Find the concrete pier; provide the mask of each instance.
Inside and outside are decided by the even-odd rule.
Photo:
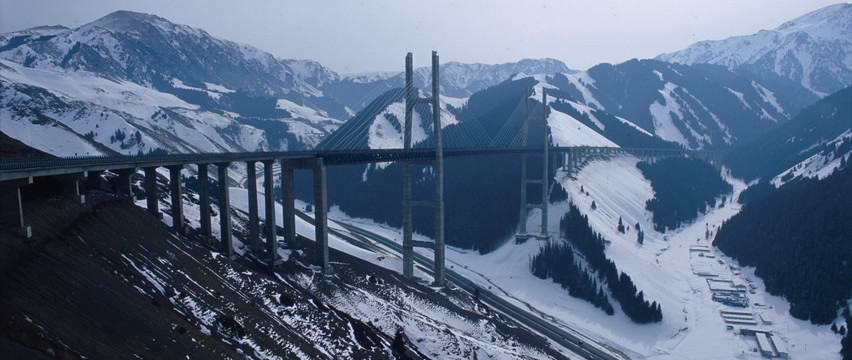
[[[183,191],[182,190],[180,175],[184,165],[168,166],[170,177],[170,183],[169,181],[171,200],[171,215],[173,219],[173,229],[179,233],[185,234],[185,223],[183,215],[182,198]]]
[[[85,196],[81,187],[81,181],[85,179],[88,175],[88,171],[84,171],[81,173],[69,174],[57,176],[62,184],[64,196],[73,200],[81,204],[85,204],[86,200]]]
[[[284,234],[284,240],[287,245],[292,247],[295,243],[295,197],[294,174],[294,169],[295,165],[289,160],[280,160],[281,171],[280,178],[282,193],[282,223]]]
[[[119,195],[128,199],[132,202],[135,202],[135,196],[132,190],[131,174],[132,175],[136,173],[136,168],[126,169],[117,170],[116,172],[118,176],[115,180],[117,184],[117,191]]]
[[[208,238],[212,236],[211,213],[209,185],[209,164],[198,164],[198,172],[200,212],[200,230],[202,235]]]
[[[247,161],[247,182],[249,214],[248,228],[249,232],[248,245],[254,251],[259,253],[262,248],[260,238],[258,207],[257,192],[256,161]],[[263,179],[268,182],[269,178]],[[270,217],[267,213],[267,219]]]
[[[146,194],[147,212],[159,218],[160,217],[159,208],[159,200],[158,202],[159,193],[157,183],[157,167],[144,167],[145,176],[144,185]]]
[[[233,242],[230,218],[230,207],[228,181],[228,167],[230,163],[216,163],[218,172],[219,190],[220,226],[221,235],[220,248],[222,255],[229,259],[236,259],[236,254],[233,248]]]
[[[315,219],[315,235],[316,239],[315,248],[316,253],[315,264],[320,266],[324,274],[330,274],[334,272],[329,263],[328,244],[327,203],[326,172],[322,157],[317,157],[315,161],[313,172],[313,182],[315,206],[314,205]]]
[[[21,193],[20,188],[26,185],[32,184],[33,178],[28,176],[27,178],[9,181],[0,182],[0,224],[2,227],[10,230],[14,233],[26,238],[32,237],[32,232],[31,227],[25,225],[23,214]]]
[[[274,188],[275,180],[273,174],[273,170],[274,160],[263,161],[264,167],[264,172],[265,228],[265,232],[269,264],[270,269],[279,268],[282,261],[277,252],[278,248],[276,229],[275,202],[274,195]]]

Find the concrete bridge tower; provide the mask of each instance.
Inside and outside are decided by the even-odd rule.
[[[413,278],[413,247],[420,247],[430,248],[434,250],[434,285],[439,286],[444,285],[445,263],[444,235],[443,160],[442,131],[440,115],[439,70],[439,59],[436,51],[432,51],[432,94],[430,98],[420,98],[416,96],[413,84],[413,69],[412,54],[408,52],[405,62],[405,111],[404,134],[404,149],[412,149],[412,121],[414,106],[418,104],[428,104],[432,105],[434,139],[435,143],[435,159],[432,164],[435,176],[435,199],[431,201],[425,200],[413,200],[411,192],[411,167],[413,163],[409,161],[403,161],[403,275],[408,278]],[[435,229],[434,242],[422,241],[416,241],[412,240],[413,224],[412,210],[414,206],[434,208]]]
[[[525,153],[521,154],[521,192],[519,222],[519,229],[516,235],[516,241],[522,242],[531,237],[535,237],[541,240],[548,240],[549,236],[547,233],[548,211],[549,159],[549,134],[547,122],[547,98],[546,89],[542,88],[542,113],[541,117],[530,117],[528,106],[529,98],[529,91],[526,92],[524,102],[524,122],[522,144],[523,149],[528,146],[529,128],[531,121],[540,119],[542,128],[542,140],[543,152],[539,154]],[[536,235],[527,233],[526,225],[528,210],[536,207],[540,208],[542,213],[540,234]],[[532,157],[542,157],[542,178],[528,178],[528,173],[527,169],[528,161]],[[541,203],[537,204],[529,204],[527,200],[527,184],[541,184]]]

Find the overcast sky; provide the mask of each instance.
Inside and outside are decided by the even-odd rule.
[[[245,0],[236,1],[190,0],[0,0],[0,33],[42,25],[81,26],[116,10],[129,10],[154,14],[174,22],[204,29],[213,36],[252,45],[282,58],[313,59],[340,73],[371,71],[402,71],[405,53],[413,51],[415,67],[428,66],[431,50],[437,50],[443,62],[453,61],[495,64],[515,61],[525,58],[554,58],[565,62],[569,68],[583,70],[602,62],[617,63],[633,58],[651,58],[661,53],[679,50],[697,41],[722,39],[731,36],[751,34],[763,29],[772,29],[793,18],[840,1],[836,0],[490,0],[404,0],[356,1],[333,0],[277,1]]]

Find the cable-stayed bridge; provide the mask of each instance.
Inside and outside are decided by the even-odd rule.
[[[526,234],[525,220],[528,208],[541,207],[546,221],[547,203],[527,204],[526,197],[527,184],[540,184],[545,200],[550,169],[557,166],[569,169],[576,168],[589,158],[626,153],[648,160],[674,156],[685,156],[701,158],[718,166],[721,160],[718,153],[690,150],[551,145],[546,118],[548,110],[545,88],[539,89],[542,102],[530,105],[531,94],[527,93],[522,103],[501,127],[489,128],[480,123],[464,106],[455,106],[439,96],[438,55],[432,52],[432,93],[427,94],[413,88],[411,53],[406,58],[406,84],[404,88],[387,92],[379,96],[356,116],[312,150],[272,152],[222,153],[22,159],[0,159],[0,225],[26,237],[31,236],[31,229],[25,224],[21,204],[21,188],[33,183],[33,178],[56,177],[62,184],[66,195],[85,202],[85,179],[110,171],[117,174],[117,193],[133,199],[131,176],[143,170],[148,212],[160,217],[157,193],[157,168],[165,168],[169,171],[173,226],[178,232],[186,232],[186,225],[182,213],[180,173],[187,166],[197,168],[201,206],[200,234],[211,236],[210,213],[209,167],[215,165],[218,179],[227,179],[230,166],[235,163],[246,163],[248,170],[250,244],[261,245],[261,236],[266,237],[266,255],[271,269],[279,266],[275,222],[267,221],[263,233],[258,229],[256,175],[257,163],[263,164],[267,217],[275,217],[273,186],[280,183],[283,194],[284,239],[289,242],[295,240],[295,221],[293,171],[297,169],[312,170],[316,212],[316,263],[326,272],[333,271],[328,263],[327,204],[325,170],[326,166],[396,162],[403,163],[403,275],[412,277],[414,247],[428,247],[435,251],[435,285],[443,284],[444,264],[443,217],[443,163],[445,157],[472,157],[519,153],[522,157],[521,198],[518,238],[547,238],[546,227],[542,226],[542,234]],[[411,168],[414,164],[432,166],[435,174],[435,199],[411,199]],[[435,240],[426,242],[412,240],[412,210],[416,206],[435,210]],[[220,219],[221,232],[220,247],[225,256],[234,257],[230,219],[226,215]],[[542,159],[544,172],[539,176],[527,174],[526,163],[533,158]],[[230,208],[229,194],[225,190],[217,198],[221,209]],[[376,144],[369,135],[383,132],[389,134]],[[274,177],[273,166],[280,166],[278,177]]]
[[[549,108],[545,88],[527,94],[502,125],[482,124],[465,106],[439,96],[438,56],[432,53],[432,90],[429,94],[413,88],[411,53],[406,58],[406,87],[383,93],[314,149],[301,151],[81,157],[64,158],[14,159],[0,158],[0,226],[28,238],[33,233],[24,220],[21,189],[34,183],[34,179],[48,177],[58,179],[66,196],[85,203],[87,182],[108,171],[115,174],[116,191],[121,196],[134,200],[132,176],[142,173],[147,210],[153,216],[162,216],[159,203],[158,171],[163,167],[168,170],[172,225],[176,232],[185,234],[188,229],[183,214],[181,172],[189,167],[197,171],[201,215],[198,233],[212,240],[211,201],[216,200],[220,209],[220,239],[215,239],[222,254],[230,259],[235,257],[229,212],[230,196],[226,186],[220,186],[219,194],[211,194],[211,179],[227,180],[234,164],[246,164],[249,215],[247,243],[264,256],[270,268],[275,270],[281,263],[278,253],[276,221],[265,221],[262,230],[258,212],[258,173],[263,177],[266,219],[277,218],[273,186],[280,184],[284,241],[292,245],[296,241],[294,169],[313,171],[315,242],[315,263],[327,274],[334,271],[329,264],[326,167],[330,166],[395,162],[403,164],[403,210],[402,273],[407,277],[413,277],[414,247],[425,247],[434,250],[433,271],[435,285],[444,285],[444,158],[520,155],[522,160],[520,215],[517,238],[550,239],[543,225],[541,234],[528,234],[525,227],[527,211],[535,207],[541,207],[543,224],[547,221],[547,194],[552,168],[560,167],[572,172],[590,159],[621,154],[631,154],[647,161],[674,156],[685,156],[703,159],[717,166],[721,165],[720,153],[695,150],[552,145],[547,119]],[[412,169],[413,165],[432,166],[435,186],[434,199],[412,199]],[[435,215],[434,241],[412,240],[412,209],[417,207],[431,208]],[[583,342],[542,321],[534,321],[532,327],[572,349],[593,358],[610,358],[605,353],[583,350]],[[526,197],[527,185],[540,184],[542,203],[528,205]],[[543,163],[541,175],[526,173],[528,161]]]

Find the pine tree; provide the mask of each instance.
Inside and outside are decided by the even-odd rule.
[[[597,206],[594,200],[593,200],[591,204],[591,208],[592,210],[596,210],[597,208]]]
[[[644,244],[644,232],[640,230],[637,236],[637,242],[640,244]]]
[[[625,228],[623,224],[622,217],[619,217],[617,226],[617,230],[621,233],[625,233]]]
[[[830,328],[832,332],[837,333],[838,331],[838,329],[836,323],[832,323],[832,324],[831,328]]]
[[[404,358],[406,350],[405,345],[404,332],[399,328],[396,332],[391,345],[391,348],[395,357],[398,358]]]

